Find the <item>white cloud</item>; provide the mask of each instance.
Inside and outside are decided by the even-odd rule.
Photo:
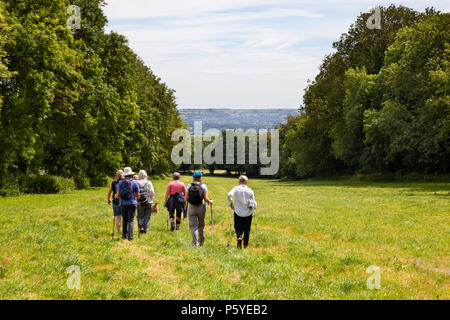
[[[105,12],[110,22],[109,28],[128,36],[131,46],[144,60],[169,86],[177,91],[176,96],[180,107],[229,107],[238,106],[261,107],[299,107],[307,79],[314,78],[323,56],[331,51],[331,44],[345,31],[361,11],[365,11],[372,5],[389,4],[393,1],[351,0],[330,1],[268,0],[127,0],[109,0]],[[428,1],[417,0],[413,1],[395,1],[421,10],[430,5]],[[437,7],[443,10],[441,1]]]
[[[110,19],[134,19],[151,18],[172,17],[183,18],[194,16],[201,16],[210,13],[217,13],[229,10],[233,10],[237,11],[243,9],[254,7],[276,6],[280,7],[290,5],[298,5],[302,1],[294,0],[286,0],[282,1],[276,0],[166,0],[162,1],[158,0],[129,0],[125,2],[122,0],[109,0],[105,12]],[[302,14],[307,15],[312,14],[305,10],[301,9],[295,14]]]

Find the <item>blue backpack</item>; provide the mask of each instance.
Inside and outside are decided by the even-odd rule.
[[[119,188],[119,197],[124,200],[131,200],[132,198],[132,180],[130,179],[126,179],[122,181]]]

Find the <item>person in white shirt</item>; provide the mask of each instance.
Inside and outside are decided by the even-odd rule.
[[[240,250],[242,247],[242,241],[244,244],[244,249],[248,247],[251,226],[252,220],[252,208],[256,208],[257,204],[255,198],[253,190],[248,187],[248,178],[245,176],[239,176],[239,186],[234,187],[228,194],[228,199],[230,208],[234,211],[234,225],[237,238],[237,246]],[[233,205],[233,196],[235,198],[235,202]]]

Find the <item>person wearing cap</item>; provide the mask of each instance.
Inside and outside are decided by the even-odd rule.
[[[204,236],[205,218],[206,208],[205,203],[213,204],[213,200],[209,199],[208,194],[208,190],[206,184],[202,184],[202,178],[203,174],[199,171],[195,171],[193,175],[193,182],[187,186],[186,193],[185,201],[188,202],[188,213],[190,230],[192,235],[192,244],[195,246],[203,246],[204,242]]]
[[[243,175],[239,177],[239,185],[233,188],[228,194],[228,199],[230,208],[234,211],[234,225],[237,238],[237,246],[240,250],[242,247],[242,241],[244,244],[244,248],[247,248],[249,242],[250,232],[253,214],[252,216],[253,209],[257,206],[253,190],[248,187],[248,178]],[[233,205],[233,197],[235,197],[235,202]]]
[[[136,213],[138,202],[137,202],[140,198],[140,190],[137,181],[133,180],[133,176],[135,174],[130,167],[125,167],[123,174],[125,178],[118,183],[117,188],[118,192],[116,193],[115,198],[120,200],[120,204],[123,222],[122,233],[122,239],[127,239],[131,242],[133,240],[134,222],[134,218]],[[123,191],[129,189],[129,195],[123,194]]]
[[[167,208],[169,212],[170,219],[171,225],[171,231],[175,231],[175,210],[176,212],[176,230],[180,230],[181,218],[184,206],[184,198],[186,194],[186,189],[184,183],[180,181],[180,173],[176,172],[173,175],[173,179],[168,185],[166,190],[165,199],[164,203]]]

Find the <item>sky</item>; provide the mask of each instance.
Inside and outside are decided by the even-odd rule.
[[[103,9],[109,21],[107,31],[115,31],[126,36],[131,47],[144,61],[170,88],[174,89],[179,108],[297,108],[301,105],[303,93],[308,83],[308,79],[313,80],[324,57],[332,51],[332,45],[351,25],[359,14],[379,5],[400,4],[422,11],[430,5],[444,12],[450,12],[450,0],[407,0],[403,1],[345,0],[149,0],[106,0],[108,5]]]

